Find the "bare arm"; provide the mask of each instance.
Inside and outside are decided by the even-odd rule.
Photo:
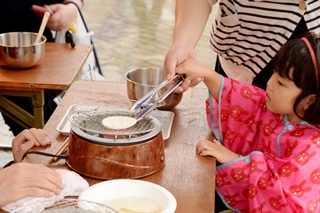
[[[211,156],[216,158],[219,163],[223,164],[239,158],[239,155],[233,152],[227,148],[223,146],[220,142],[215,139],[212,141],[206,140],[202,140],[197,143],[196,148],[196,152],[201,156]]]
[[[191,81],[196,78],[200,78],[206,85],[212,95],[217,99],[219,98],[219,93],[221,88],[222,80],[221,76],[216,72],[210,68],[197,62],[196,60],[188,59],[180,64],[176,69],[177,73],[186,74],[185,81]],[[238,158],[238,155],[222,145],[220,142],[215,139],[213,141],[203,140],[199,141],[196,147],[197,153],[203,156],[211,156],[216,158],[219,163],[226,163],[233,160]]]
[[[184,45],[190,47],[194,49],[202,34],[206,24],[209,16],[211,12],[211,7],[207,0],[176,0],[176,9],[175,14],[176,18],[174,32],[173,45]]]
[[[201,64],[196,61],[196,60],[191,59],[187,59],[176,68],[176,72],[180,74],[186,74],[186,77],[184,81],[189,81],[189,82],[197,78],[203,80],[206,85],[213,96],[217,99],[218,97],[222,81],[220,75],[209,67]]]
[[[164,77],[168,79],[172,78],[175,74],[175,70],[176,66],[182,62],[187,59],[195,59],[196,57],[195,47],[199,40],[202,34],[206,24],[211,11],[211,7],[207,0],[176,0],[176,18],[174,32],[173,42],[169,50],[166,55],[163,68],[164,68]],[[175,92],[182,92],[190,86],[190,82],[184,82],[181,88],[180,86]],[[193,86],[199,83],[199,79],[197,82],[193,83]]]

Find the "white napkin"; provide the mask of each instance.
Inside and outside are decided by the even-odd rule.
[[[11,212],[23,207],[24,212],[33,212],[31,213],[39,212],[43,211],[46,207],[52,206],[55,202],[62,199],[66,196],[79,196],[81,192],[88,188],[89,186],[88,182],[75,172],[67,170],[66,170],[59,169],[55,171],[62,175],[65,187],[59,195],[55,195],[49,198],[39,197],[27,197],[3,206],[2,209],[6,211]],[[36,205],[37,209],[35,209],[35,204],[38,204]]]

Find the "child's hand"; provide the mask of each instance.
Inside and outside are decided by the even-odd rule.
[[[202,140],[197,143],[196,148],[197,153],[201,156],[211,156],[216,158],[219,163],[223,164],[233,160],[239,158],[238,154],[235,153],[231,151],[225,147],[218,141],[215,138],[212,142],[208,140]]]
[[[176,67],[176,73],[182,74],[186,74],[187,77],[186,80],[190,80],[191,81],[197,78],[203,80],[206,73],[206,70],[211,68],[209,68],[199,63],[196,60],[192,59],[186,59],[185,61],[180,64]]]

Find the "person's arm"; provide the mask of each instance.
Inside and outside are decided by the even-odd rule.
[[[175,20],[175,24],[173,41],[173,45],[185,46],[190,48],[194,48],[198,42],[203,32],[207,22],[209,16],[211,12],[211,7],[207,0],[177,0],[176,3]]]
[[[186,82],[190,82],[195,80],[193,79],[199,79],[203,80],[213,97],[218,98],[219,93],[222,81],[220,75],[209,67],[201,64],[199,63],[195,60],[191,59],[187,59],[182,63],[177,66],[176,71],[177,73],[182,74],[186,74],[186,78],[183,80]]]
[[[198,142],[196,146],[196,152],[201,156],[210,156],[215,157],[218,162],[222,164],[227,163],[240,157],[239,156],[239,155],[233,152],[224,146],[218,141],[215,139],[212,141],[206,140],[206,139]]]
[[[167,79],[171,79],[175,74],[175,70],[176,66],[182,62],[187,59],[195,59],[196,57],[195,47],[199,40],[202,34],[206,24],[211,11],[211,6],[207,0],[176,0],[176,18],[174,31],[173,42],[169,50],[166,55],[163,68],[164,68],[164,77]],[[183,82],[182,87],[177,88],[176,92],[181,92],[186,89],[190,86],[190,82]],[[193,81],[192,85],[194,86],[200,82],[198,78],[195,83]]]
[[[23,198],[31,196],[36,197],[51,197],[55,194],[60,194],[65,185],[62,182],[62,177],[56,172],[43,165],[36,164],[20,163],[10,165],[12,166],[8,167],[0,170],[0,192],[3,194],[0,197],[0,207]],[[4,197],[4,193],[6,194]]]
[[[48,136],[46,132],[41,129],[31,128],[32,129],[27,129],[18,134],[12,141],[12,149],[14,160],[15,163],[23,161],[22,160],[23,155],[28,151],[28,150],[34,146],[46,146],[51,144],[51,141]]]

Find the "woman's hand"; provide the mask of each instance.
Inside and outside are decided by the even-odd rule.
[[[18,163],[10,166],[1,170],[0,171],[0,192],[7,194],[0,196],[0,207],[23,198],[31,196],[38,197],[52,197],[55,193],[56,195],[60,194],[64,186],[62,182],[62,177],[58,173],[47,167],[39,164]]]
[[[28,150],[34,146],[46,146],[51,144],[51,141],[47,133],[41,129],[32,128],[27,130],[24,130],[15,137],[12,141],[12,148],[14,160],[17,164],[17,162],[21,162],[23,156]]]
[[[54,31],[59,31],[64,29],[68,29],[69,25],[74,22],[77,17],[77,13],[78,11],[77,7],[73,4],[54,4],[50,5],[44,5],[44,6],[50,13],[51,14],[48,20],[46,27]]]
[[[176,67],[183,62],[188,59],[194,59],[196,58],[196,54],[194,48],[185,46],[177,46],[173,45],[169,50],[167,54],[166,55],[163,68],[164,72],[164,78],[168,80],[172,79],[176,74]],[[195,86],[202,80],[200,79],[194,79],[193,81],[187,80],[186,80],[173,92],[180,93],[185,91],[191,86]],[[170,85],[167,86],[170,87]]]
[[[231,161],[240,157],[235,153],[231,151],[225,147],[218,141],[215,138],[212,142],[208,140],[202,140],[197,143],[196,148],[196,152],[201,156],[211,156],[216,158],[219,163],[223,164]]]

